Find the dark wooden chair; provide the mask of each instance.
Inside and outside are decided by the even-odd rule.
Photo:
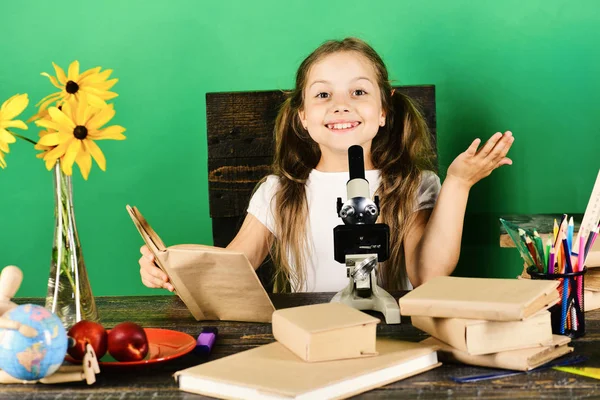
[[[284,91],[262,91],[258,92],[226,92],[206,94],[210,217],[212,218],[214,246],[225,247],[231,241],[239,229],[245,216],[251,193],[258,181],[270,172],[273,153],[273,130],[277,113],[286,96]],[[436,134],[435,87],[430,84],[420,86],[401,86],[395,88],[410,97],[419,105],[426,119],[435,145]],[[273,290],[270,281],[273,266],[267,262],[256,271],[268,291]]]

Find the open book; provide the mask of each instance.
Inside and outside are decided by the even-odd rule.
[[[258,322],[270,322],[275,309],[249,261],[243,253],[211,246],[192,244],[184,244],[167,247],[137,209],[127,205],[127,210],[144,241],[155,257],[157,265],[166,273],[177,294],[188,308],[196,320],[224,320]]]

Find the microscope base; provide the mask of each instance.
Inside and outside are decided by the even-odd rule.
[[[372,310],[380,312],[384,315],[387,324],[400,324],[400,312],[398,303],[387,291],[376,285],[373,287],[371,296],[367,298],[356,296],[353,290],[354,286],[352,279],[350,284],[344,289],[336,294],[330,301],[343,303],[358,310]]]

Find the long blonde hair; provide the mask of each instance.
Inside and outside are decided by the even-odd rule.
[[[274,133],[275,137],[275,154],[271,172],[279,178],[280,187],[274,199],[276,205],[274,209],[277,234],[271,247],[271,256],[275,264],[274,291],[283,292],[303,288],[306,282],[307,227],[308,213],[305,185],[311,171],[315,168],[321,157],[320,147],[302,126],[298,113],[303,107],[303,93],[310,68],[317,62],[329,55],[340,52],[355,52],[367,58],[374,66],[381,95],[382,108],[386,116],[386,125],[380,128],[371,144],[371,159],[374,167],[380,170],[381,182],[377,190],[380,200],[380,221],[387,224],[390,229],[390,258],[379,268],[379,277],[384,289],[395,290],[406,287],[407,277],[403,254],[403,241],[411,221],[422,170],[434,170],[435,155],[425,120],[419,110],[408,97],[392,89],[385,64],[376,52],[365,42],[356,38],[347,38],[340,41],[327,41],[310,54],[301,64],[297,72],[295,87],[283,104],[277,116]],[[399,114],[395,115],[395,110],[402,110]]]

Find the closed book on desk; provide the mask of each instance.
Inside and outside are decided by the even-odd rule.
[[[380,320],[342,303],[324,303],[278,310],[273,313],[272,322],[272,329],[274,338],[305,361],[313,362],[371,356],[376,355],[376,328]]]
[[[400,298],[399,302],[401,314],[407,316],[425,316],[449,318],[457,318],[480,319],[496,321],[512,321],[524,319],[543,309],[547,309],[559,301],[559,295],[556,289],[560,282],[549,280],[503,279],[481,278],[468,278],[441,276],[432,279]]]
[[[573,351],[573,348],[566,345],[572,340],[568,337],[559,335],[554,335],[552,344],[548,346],[543,346],[531,348],[501,352],[492,354],[480,355],[471,355],[463,351],[455,349],[435,338],[431,337],[421,342],[423,344],[440,347],[439,354],[441,361],[456,362],[470,365],[524,371],[528,371]]]
[[[492,321],[457,318],[440,318],[421,316],[411,316],[413,326],[457,349],[473,355],[487,354],[530,347],[537,347],[551,344],[553,340],[550,312],[543,310],[537,314],[524,320],[516,321]]]
[[[167,275],[177,294],[196,320],[224,320],[254,322],[270,322],[275,309],[253,268],[244,253],[216,247],[193,244],[182,244],[167,247],[139,211],[136,207],[126,206],[127,210],[138,231],[153,254],[157,264]]]
[[[275,342],[177,372],[175,376],[181,390],[218,398],[227,399],[335,399],[346,398],[423,372],[441,365],[437,359],[436,347],[409,342],[380,338],[377,342],[378,355],[371,357],[310,363],[303,361],[279,342]]]
[[[585,312],[591,311],[600,308],[600,292],[596,291],[594,291],[584,290],[584,306]]]

